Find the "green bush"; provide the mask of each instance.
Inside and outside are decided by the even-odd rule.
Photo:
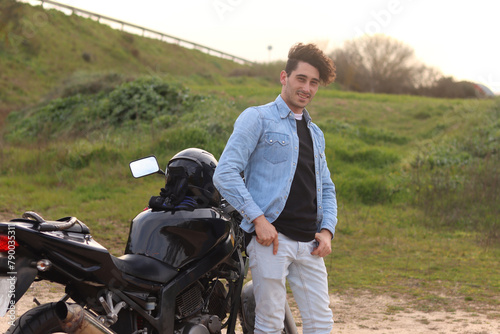
[[[80,94],[84,95],[95,94],[103,92],[110,92],[117,86],[128,80],[123,75],[116,73],[107,73],[103,74],[97,73],[80,72],[75,74],[66,81],[58,93],[60,97],[64,98]]]
[[[157,117],[166,114],[176,115],[191,110],[191,100],[194,98],[189,94],[188,90],[179,85],[172,85],[162,80],[155,78],[146,78],[136,80],[132,82],[121,85],[100,101],[100,108],[97,116],[108,121],[113,126],[118,126],[131,121],[146,122],[151,121]]]
[[[54,138],[58,136],[88,136],[98,130],[116,129],[122,127],[133,127],[139,124],[155,124],[165,127],[173,126],[182,114],[192,112],[195,103],[203,98],[197,95],[190,94],[189,90],[178,84],[169,82],[153,77],[144,77],[131,82],[123,83],[110,92],[107,91],[108,86],[100,86],[105,90],[92,94],[86,94],[78,93],[65,98],[58,98],[41,107],[23,112],[10,113],[8,120],[7,140],[20,141],[38,140],[42,137],[49,138]],[[88,86],[79,90],[89,93]]]

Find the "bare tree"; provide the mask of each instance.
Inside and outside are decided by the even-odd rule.
[[[357,51],[350,48],[340,49],[341,48],[334,50],[331,56],[335,63],[336,67],[336,81],[342,85],[345,89],[363,92],[363,91],[367,91],[367,85],[364,78],[367,77],[366,68],[360,65],[362,62],[360,54]]]
[[[343,47],[333,51],[332,57],[336,63],[337,71],[337,81],[342,84],[347,88],[359,91],[367,91],[379,93],[411,93],[421,82],[419,76],[422,71],[423,65],[418,62],[413,49],[401,42],[388,36],[377,34],[378,35],[365,36],[346,42]]]

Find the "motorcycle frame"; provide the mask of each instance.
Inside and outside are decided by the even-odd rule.
[[[49,280],[67,286],[68,279],[86,285],[84,281],[94,283],[90,290],[105,288],[115,294],[156,329],[160,333],[174,333],[176,297],[187,288],[201,278],[208,272],[225,263],[234,268],[237,274],[231,308],[227,322],[227,333],[235,333],[238,310],[241,304],[241,292],[246,274],[248,259],[242,255],[242,246],[243,240],[237,240],[236,231],[239,227],[235,222],[231,221],[231,230],[227,238],[221,243],[216,246],[200,260],[188,265],[172,279],[166,283],[150,282],[140,279],[133,278],[126,280],[120,276],[121,272],[112,261],[109,251],[91,238],[90,234],[81,236],[77,243],[74,238],[80,233],[61,231],[56,233],[65,235],[64,239],[50,235],[56,232],[42,232],[38,230],[35,222],[25,219],[18,219],[7,223],[0,223],[0,233],[5,233],[10,226],[14,226],[16,230],[16,239],[19,244],[16,255],[16,268],[17,276],[15,301],[17,302],[35,280]],[[143,284],[149,284],[159,289],[157,311],[155,317],[121,288],[131,286],[140,291]],[[92,266],[85,268],[85,264],[77,263],[69,257],[61,257],[61,253],[77,254],[81,255],[83,242],[87,244],[88,251],[100,253],[104,256],[99,269]],[[43,248],[47,241],[57,244],[59,258],[50,257],[54,269],[44,272],[39,272],[34,265],[38,260],[48,257],[50,249],[45,255],[35,248]],[[5,261],[0,261],[0,276],[3,271],[7,272],[7,267]],[[86,277],[77,277],[74,272],[80,273]],[[115,284],[109,284],[113,279]]]

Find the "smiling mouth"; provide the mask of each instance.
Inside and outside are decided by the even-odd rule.
[[[308,99],[310,98],[310,94],[299,92],[298,93],[299,98],[304,99]]]

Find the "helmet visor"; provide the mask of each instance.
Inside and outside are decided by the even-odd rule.
[[[193,161],[182,159],[171,161],[168,167],[166,172],[167,182],[176,180],[180,178],[187,178],[189,184],[196,186],[201,187],[203,182],[202,173],[202,167]]]

